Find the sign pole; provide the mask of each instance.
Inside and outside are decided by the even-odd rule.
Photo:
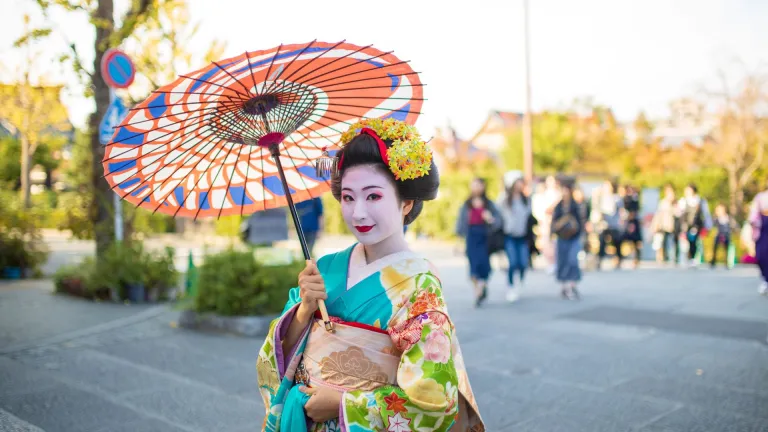
[[[525,55],[525,111],[523,119],[523,158],[524,174],[527,184],[532,185],[534,172],[533,157],[533,142],[532,123],[531,100],[530,65],[529,26],[529,0],[523,0],[524,16],[524,33]]]
[[[114,231],[115,239],[118,243],[123,241],[123,236],[124,226],[123,228],[122,202],[118,193],[114,192],[113,196],[114,218]],[[116,98],[116,93],[114,88],[110,87],[110,102],[113,103]]]
[[[101,64],[101,74],[110,90],[110,105],[100,125],[99,136],[102,145],[108,145],[111,139],[114,128],[118,126],[127,113],[125,108],[116,93],[115,89],[129,87],[133,82],[135,75],[135,68],[133,62],[124,52],[114,49],[109,49],[103,56]],[[114,235],[117,242],[123,241],[124,233],[122,207],[122,200],[118,193],[114,192],[113,198],[114,218]]]

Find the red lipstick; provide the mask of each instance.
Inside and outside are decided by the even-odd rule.
[[[358,232],[365,233],[369,232],[374,226],[355,226],[355,227]]]

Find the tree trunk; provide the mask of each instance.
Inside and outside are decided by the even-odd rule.
[[[738,211],[737,194],[738,188],[739,190],[737,175],[738,175],[735,169],[728,169],[728,177],[729,199],[729,214],[736,217]]]
[[[53,190],[53,186],[52,169],[49,167],[44,167],[46,179],[45,177],[45,188],[49,191]]]
[[[114,30],[113,5],[113,0],[99,0],[95,18],[110,24],[96,27],[96,35],[94,43],[95,55],[93,66],[92,83],[96,108],[95,112],[89,117],[89,126],[91,150],[93,154],[91,180],[94,197],[93,202],[94,208],[92,213],[96,244],[96,257],[102,256],[107,249],[114,242],[114,211],[112,203],[112,191],[103,176],[102,162],[104,155],[105,147],[100,143],[98,131],[100,121],[105,114],[110,102],[110,92],[101,75],[101,63],[103,55],[108,48],[108,40]]]
[[[741,224],[745,219],[744,210],[744,185],[739,185],[733,193],[732,202],[733,207],[735,207],[730,214]]]
[[[22,202],[25,209],[31,208],[31,181],[30,174],[32,162],[32,158],[30,144],[28,138],[23,134],[21,134],[21,172],[21,192]]]

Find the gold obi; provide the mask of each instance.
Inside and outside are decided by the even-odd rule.
[[[316,319],[312,324],[302,359],[296,371],[295,381],[304,385],[329,387],[341,391],[362,390],[367,392],[386,385],[397,385],[397,373],[401,354],[393,345],[389,335],[380,329],[361,324],[334,321],[334,332],[325,332],[322,320]]]

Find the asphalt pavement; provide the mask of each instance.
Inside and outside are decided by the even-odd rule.
[[[768,298],[757,295],[757,273],[753,268],[688,270],[649,267],[641,269],[585,273],[581,302],[560,300],[553,278],[540,270],[529,275],[521,300],[511,305],[504,302],[504,274],[494,272],[488,304],[475,310],[463,260],[442,248],[434,251],[449,306],[464,352],[471,382],[489,431],[646,432],[768,432]],[[209,431],[241,432],[258,430],[265,412],[257,389],[255,359],[262,340],[188,331],[173,326],[179,312],[168,306],[146,306],[91,303],[51,294],[51,282],[0,283],[0,431],[94,432]]]

